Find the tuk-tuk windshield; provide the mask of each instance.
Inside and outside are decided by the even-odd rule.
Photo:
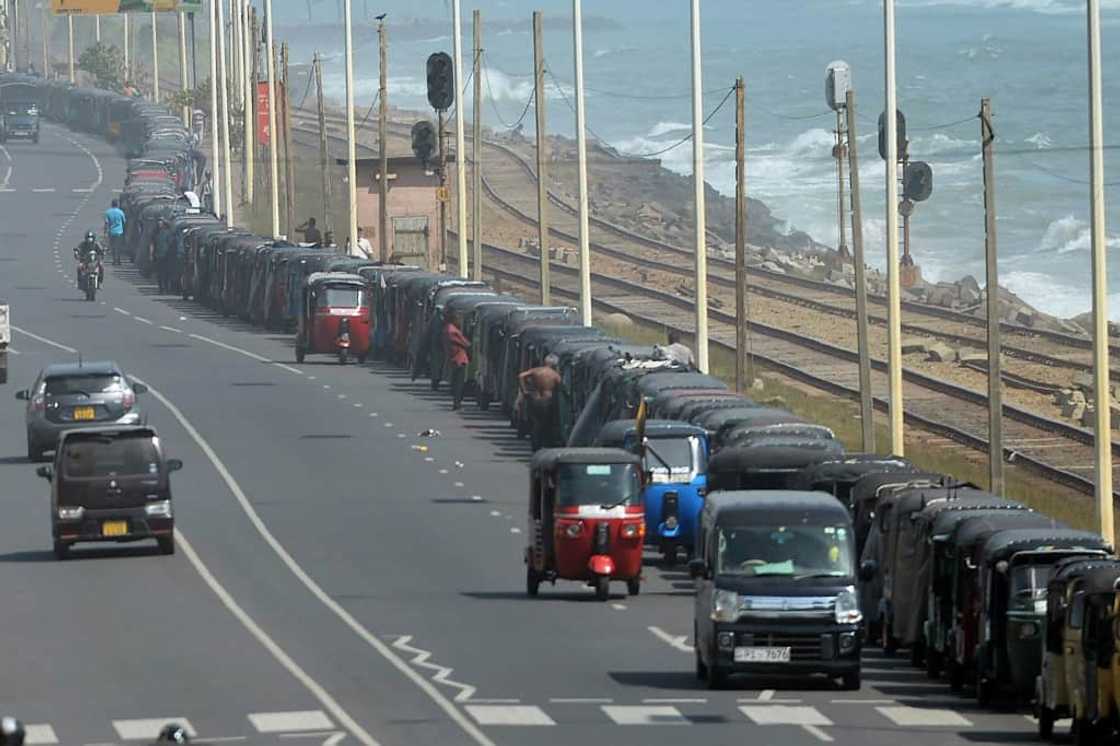
[[[334,287],[321,288],[317,294],[317,308],[353,308],[365,305],[365,293],[361,288],[352,286],[338,286]]]
[[[600,505],[619,505],[623,506],[640,505],[641,498],[639,472],[635,464],[561,464],[557,467],[555,501],[557,506]]]
[[[1025,563],[1012,566],[1010,574],[1012,603],[1017,606],[1023,606],[1033,609],[1036,601],[1040,601],[1044,604],[1047,591],[1047,586],[1053,570],[1053,566],[1049,564],[1037,564]]]
[[[706,460],[699,439],[695,436],[678,437],[648,438],[647,447],[656,453],[646,453],[645,468],[652,472],[652,482],[690,481],[696,474],[705,472],[707,468]]]
[[[723,528],[719,530],[716,573],[753,577],[788,577],[795,579],[814,577],[851,577],[853,573],[853,557],[852,538],[847,526],[791,525],[758,525]]]

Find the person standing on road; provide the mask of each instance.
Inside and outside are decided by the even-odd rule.
[[[544,361],[544,365],[526,370],[519,374],[519,388],[521,400],[526,408],[531,427],[531,438],[533,450],[559,445],[556,424],[556,405],[554,393],[561,384],[561,377],[557,370],[559,359],[555,354],[549,354]]]
[[[466,371],[469,361],[468,350],[470,346],[470,342],[463,334],[459,326],[459,319],[457,315],[450,315],[444,327],[444,339],[447,350],[447,357],[450,367],[450,378],[452,397],[452,410],[460,410],[464,391]]]
[[[120,255],[123,248],[126,220],[124,212],[120,209],[118,200],[114,199],[105,214],[105,229],[109,242],[109,246],[112,256],[112,263],[115,267],[120,265]]]

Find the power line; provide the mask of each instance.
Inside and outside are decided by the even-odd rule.
[[[488,66],[482,66],[483,79],[487,89],[487,98],[493,110],[503,127],[509,130],[517,129],[523,121],[535,99],[535,89],[531,90],[528,98],[520,115],[512,125],[506,122],[497,106],[491,85]]]

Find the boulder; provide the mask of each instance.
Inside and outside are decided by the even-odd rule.
[[[977,280],[972,275],[965,275],[957,284],[961,293],[962,301],[967,290],[973,293],[977,299],[980,297],[981,289]]]
[[[1082,426],[1091,427],[1094,425],[1095,415],[1095,407],[1090,404],[1085,406],[1079,417],[1074,417]]]
[[[1079,415],[1074,414],[1079,408],[1083,409],[1086,404],[1086,400],[1084,395],[1081,391],[1073,390],[1062,406],[1062,416],[1076,419]]]
[[[1069,414],[1067,416],[1073,420],[1078,422],[1082,421],[1088,409],[1088,405],[1083,403],[1079,404],[1075,404],[1071,405]]]
[[[786,274],[785,268],[773,261],[766,261],[761,264],[762,269],[779,274]]]
[[[928,360],[936,362],[952,362],[956,360],[957,356],[957,351],[953,348],[941,342],[935,342],[928,347]]]
[[[921,338],[912,338],[902,340],[901,350],[902,354],[925,353],[929,352],[929,341]]]
[[[1073,379],[1073,387],[1086,392],[1092,392],[1094,387],[1093,375],[1089,372],[1081,372],[1076,374]]]
[[[959,290],[959,301],[962,306],[971,306],[979,303],[981,298],[979,290],[973,290],[972,288],[966,287],[962,284]]]
[[[634,326],[633,320],[625,314],[616,312],[608,314],[601,319],[607,325],[618,331],[628,330],[632,330]]]
[[[1031,309],[1025,306],[1021,306],[1015,313],[1015,320],[1018,324],[1029,327],[1033,327],[1036,322],[1036,313]]]

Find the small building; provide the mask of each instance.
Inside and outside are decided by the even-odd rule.
[[[433,162],[427,170],[413,154],[391,153],[388,158],[388,214],[387,227],[389,256],[390,260],[433,268],[437,267],[440,261],[439,250],[439,175]],[[380,244],[379,225],[380,193],[379,189],[380,161],[378,157],[358,157],[356,163],[358,214],[358,224],[370,242],[377,258]],[[448,182],[453,176],[453,156],[448,156]],[[337,163],[344,166],[348,163],[345,158],[337,158]],[[347,237],[340,234],[338,238],[341,246]]]

